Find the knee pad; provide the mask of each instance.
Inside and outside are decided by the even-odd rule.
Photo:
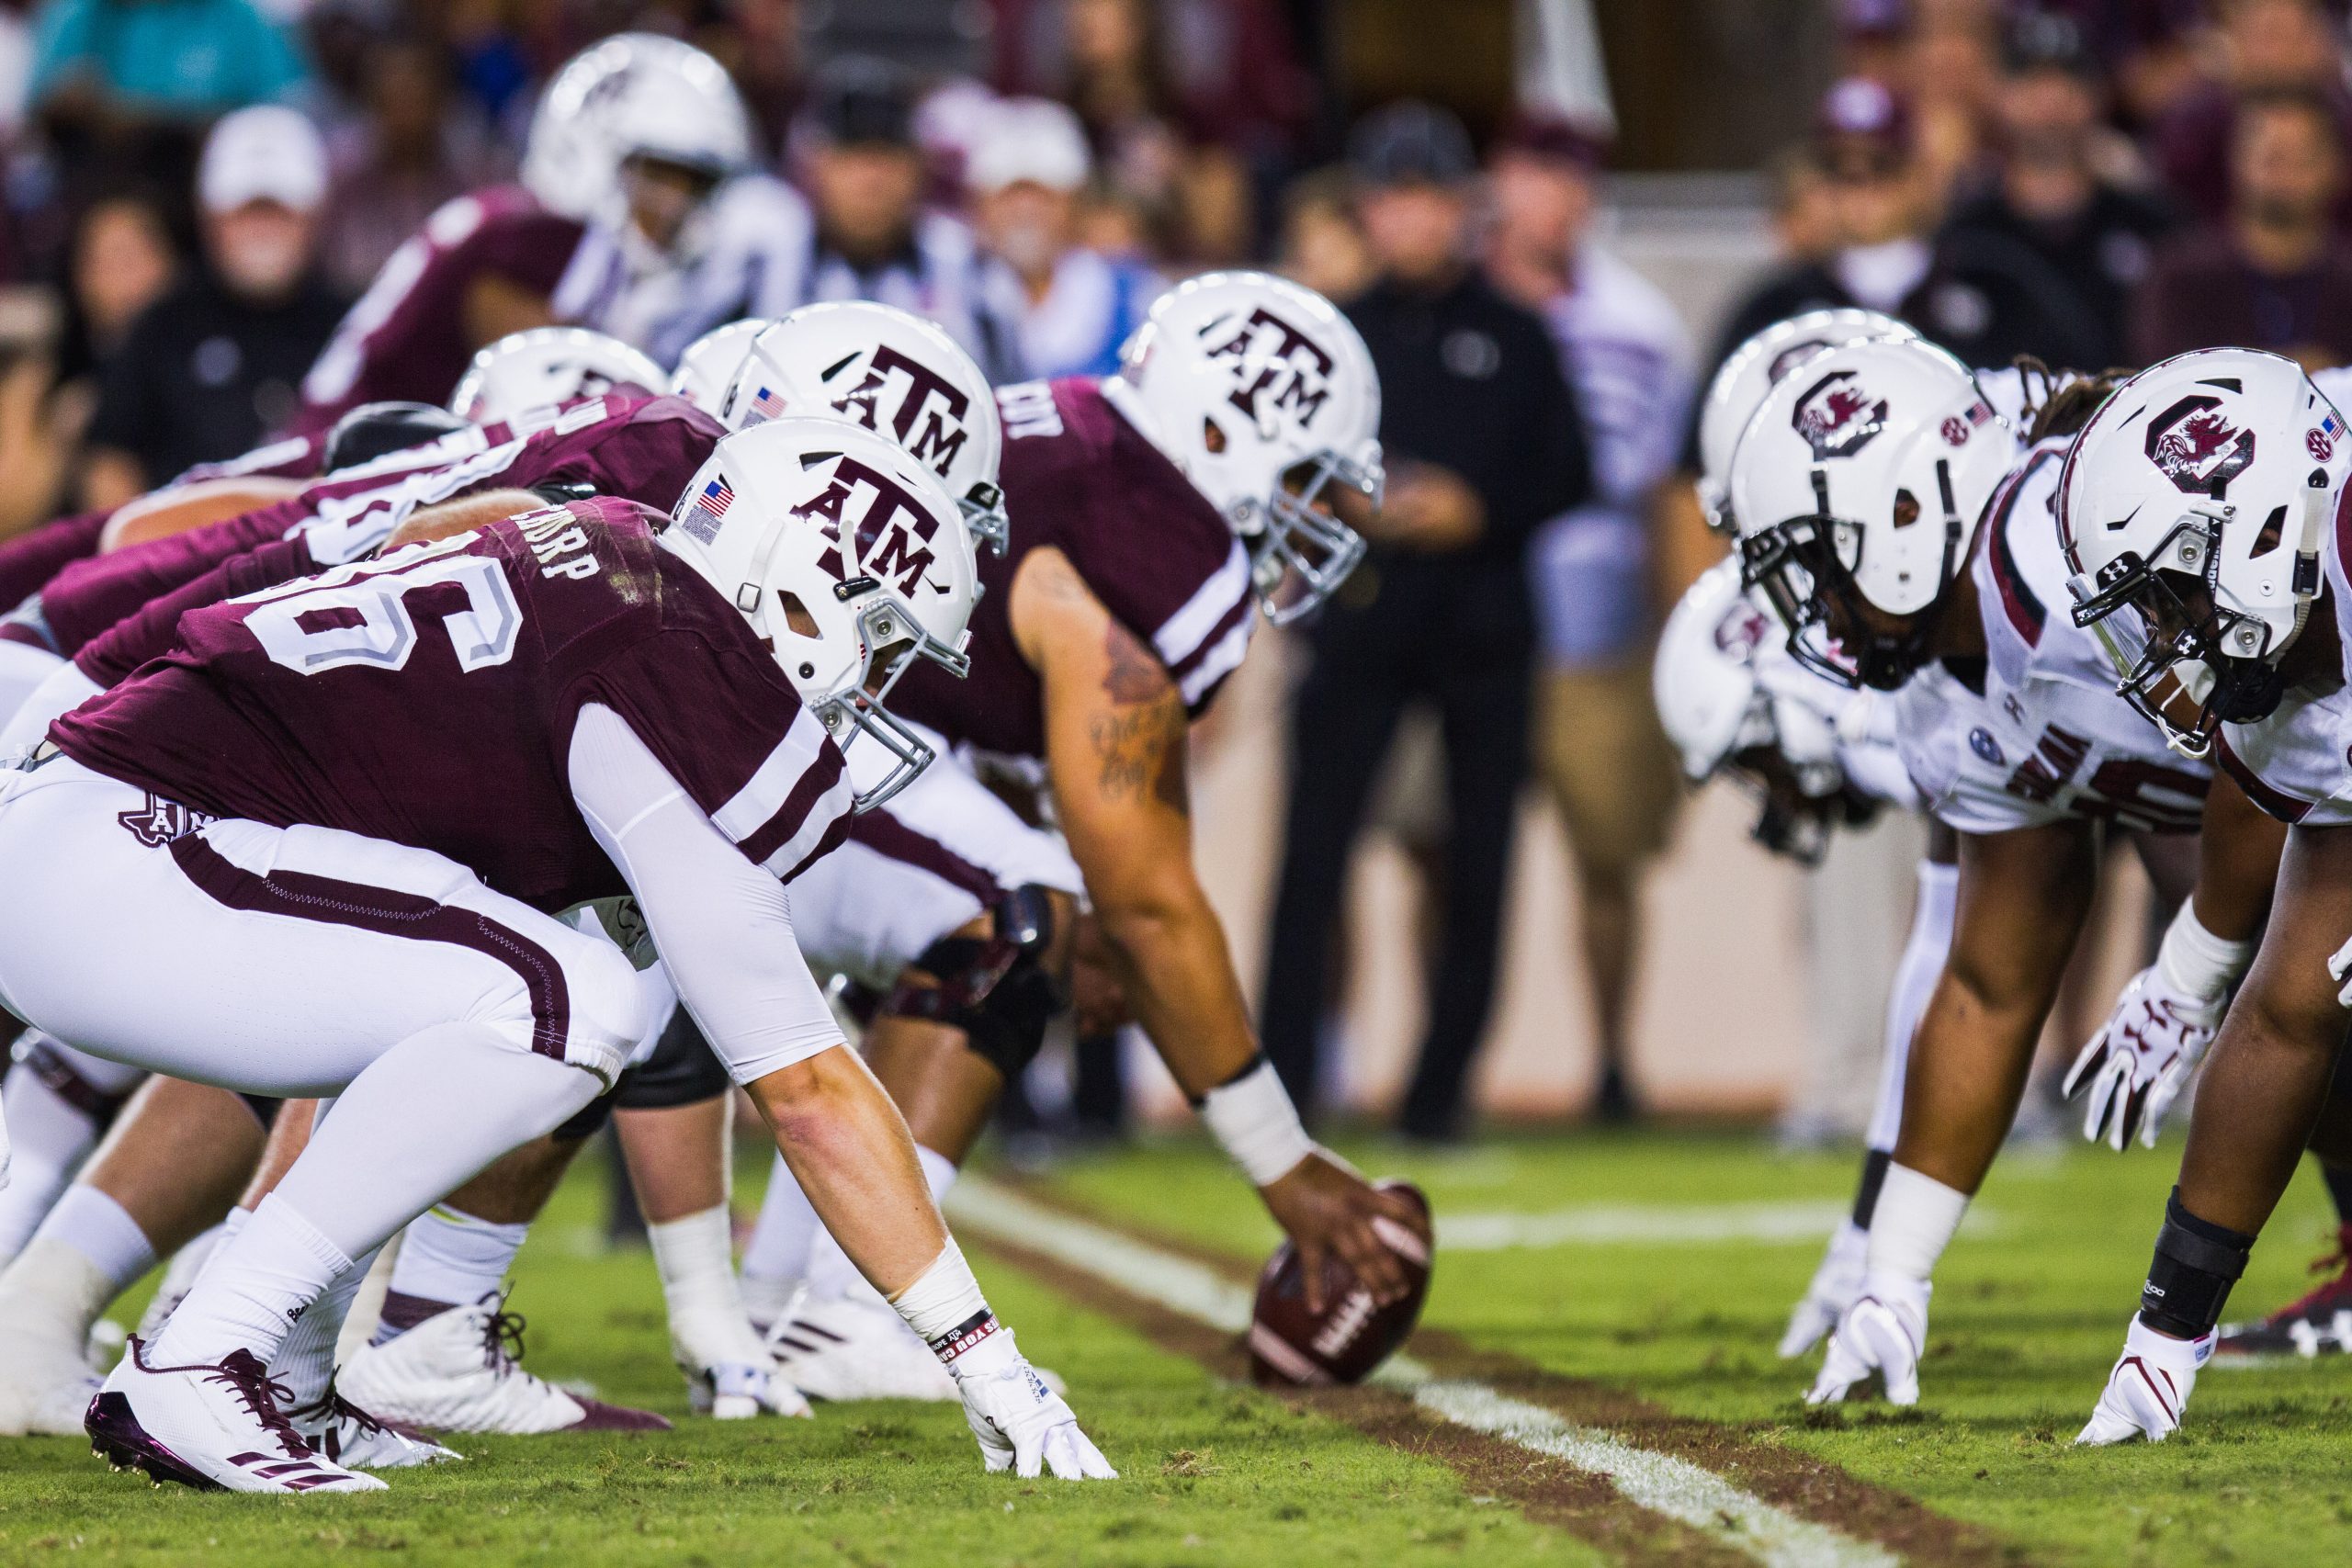
[[[628,1092],[637,1070],[632,1068],[624,1071],[614,1088],[600,1094],[587,1105],[552,1131],[550,1137],[558,1143],[578,1144],[593,1136],[610,1122],[613,1112]]]
[[[650,1027],[646,991],[634,966],[620,949],[600,937],[575,939],[561,951],[561,961],[569,1012],[564,1058],[569,1064],[591,1071],[609,1085],[617,1082],[622,1070]]]
[[[925,1020],[963,1030],[970,1047],[1011,1079],[1017,1077],[1040,1051],[1046,1024],[1064,1002],[1061,988],[1042,961],[1054,935],[1054,917],[1047,888],[1028,884],[1007,894],[992,909],[994,931],[988,938],[945,937],[934,942],[913,964],[938,981],[927,986],[902,979],[881,1008],[885,1014]]]
[[[724,1095],[731,1086],[729,1073],[684,1008],[677,1009],[651,1054],[625,1076],[616,1100],[620,1109],[659,1110],[699,1103]]]

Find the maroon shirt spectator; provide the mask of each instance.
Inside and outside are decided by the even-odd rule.
[[[334,284],[354,296],[364,289],[400,244],[446,202],[512,175],[512,158],[491,145],[481,118],[454,104],[442,56],[421,39],[394,39],[371,48],[362,68],[365,112],[334,128],[328,136],[332,178],[322,251],[327,272]]]
[[[2228,223],[2177,244],[2163,254],[2135,304],[2135,355],[2143,364],[2194,348],[2226,345],[2268,349],[2292,355],[2312,369],[2352,362],[2352,259],[2336,242],[2330,216],[2345,191],[2346,153],[2329,101],[2318,95],[2282,93],[2249,97],[2240,107],[2232,150],[2237,185]]]
[[[2336,28],[2318,0],[2233,0],[2219,7],[2223,55],[2229,62],[2228,79],[2208,83],[2187,93],[2155,122],[2151,136],[2154,161],[2164,182],[2191,216],[2218,223],[2228,214],[2233,185],[2232,146],[2238,110],[2247,96],[2290,90],[2322,95],[2332,111],[2339,141],[2352,148],[2352,92],[2346,91]],[[2352,225],[2352,191],[2339,193],[2334,217],[2339,224]]]

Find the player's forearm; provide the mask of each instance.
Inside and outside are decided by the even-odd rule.
[[[937,1260],[948,1239],[922,1173],[904,1120],[856,1054],[843,1045],[764,1076],[747,1087],[772,1128],[779,1150],[821,1221],[868,1280],[888,1296],[902,1292]]]
[[[2206,806],[2200,835],[2198,878],[2191,903],[2199,924],[2213,936],[2233,942],[2251,942],[2260,935],[2277,882],[2278,865],[2288,827],[2263,813],[2224,775],[2216,778]]]
[[[1137,1019],[1182,1089],[1195,1101],[1246,1069],[1257,1050],[1221,923],[1197,885],[1096,905],[1103,931],[1122,960],[1123,978]]]

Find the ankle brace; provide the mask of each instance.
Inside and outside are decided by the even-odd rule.
[[[2245,1269],[2255,1237],[2199,1219],[2184,1207],[2177,1186],[2167,1201],[2165,1222],[2158,1236],[2142,1299],[2140,1316],[2149,1326],[2183,1339],[2197,1340],[2215,1328],[2231,1290]]]

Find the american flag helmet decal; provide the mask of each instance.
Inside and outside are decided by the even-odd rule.
[[[680,520],[689,534],[706,545],[711,543],[733,499],[733,492],[723,475],[712,478]]]

